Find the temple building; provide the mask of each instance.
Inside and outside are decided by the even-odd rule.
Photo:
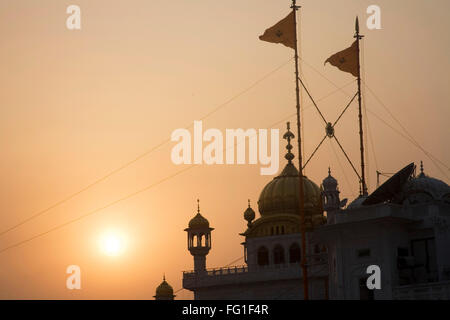
[[[188,249],[194,257],[194,271],[183,272],[183,287],[194,292],[194,299],[303,299],[301,259],[301,248],[299,198],[299,173],[293,162],[291,139],[295,136],[288,130],[284,137],[288,141],[286,158],[287,163],[282,172],[265,186],[258,200],[260,217],[255,220],[256,214],[249,204],[244,213],[244,218],[247,222],[247,229],[242,234],[246,267],[228,267],[213,269],[206,269],[206,256],[211,248],[211,229],[208,221],[199,212],[189,223],[189,228],[185,229],[188,234]],[[328,299],[328,272],[326,247],[314,240],[312,231],[327,222],[323,211],[320,186],[303,176],[305,218],[307,229],[307,250],[310,257],[309,274],[309,287],[310,297],[314,299]]]
[[[411,164],[395,175],[369,196],[360,196],[345,209],[341,208],[336,180],[330,175],[323,181],[323,192],[325,208],[328,218],[327,224],[315,231],[315,238],[326,244],[328,252],[330,297],[336,299],[450,299],[450,187],[442,181],[425,175],[423,165],[418,176],[414,176],[415,165]],[[371,265],[379,266],[381,271],[381,290],[369,290],[366,284],[367,267]]]
[[[306,258],[308,270],[308,291],[310,299],[450,299],[450,186],[440,180],[427,176],[421,162],[420,173],[416,176],[416,167],[413,163],[398,172],[370,195],[362,194],[347,206],[347,199],[341,200],[338,182],[328,168],[328,174],[319,186],[306,177],[302,177],[303,181],[306,236]],[[198,211],[185,230],[187,234],[188,249],[194,259],[194,271],[183,271],[183,288],[192,291],[196,300],[241,299],[303,299],[303,281],[301,263],[301,243],[299,203],[299,174],[294,164],[291,141],[295,136],[288,130],[283,138],[287,140],[286,164],[282,172],[265,186],[261,192],[258,202],[259,218],[249,203],[243,215],[248,227],[241,234],[245,263],[244,267],[207,268],[206,258],[211,248],[212,230],[209,221]],[[369,289],[367,283],[369,266],[379,266],[381,289]]]

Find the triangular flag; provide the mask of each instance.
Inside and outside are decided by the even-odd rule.
[[[350,73],[356,77],[358,76],[358,57],[357,42],[355,41],[352,46],[348,48],[333,55],[326,60],[324,64],[328,62],[332,65],[337,67],[342,71]]]
[[[272,27],[266,30],[263,35],[259,37],[260,40],[269,42],[274,43],[281,43],[290,48],[295,49],[295,20],[294,13],[292,12],[286,17],[280,21]]]

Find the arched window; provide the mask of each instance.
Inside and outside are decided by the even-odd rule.
[[[290,263],[294,263],[301,262],[301,251],[299,246],[297,243],[293,243],[290,247],[289,252],[289,261]]]
[[[281,264],[285,262],[284,255],[284,251],[282,246],[280,245],[276,245],[273,252],[274,258],[274,263],[277,264]]]
[[[261,266],[268,265],[269,263],[269,253],[267,248],[265,247],[261,247],[258,249],[257,256],[257,264]]]

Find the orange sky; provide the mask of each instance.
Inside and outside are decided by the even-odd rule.
[[[0,161],[0,232],[73,193],[167,139],[173,130],[190,125],[288,60],[294,52],[284,46],[262,42],[257,37],[288,13],[290,0],[255,1],[157,0],[98,1],[2,0],[0,6],[0,135],[2,150]],[[0,254],[0,298],[151,298],[164,273],[175,290],[181,287],[181,270],[191,270],[194,261],[186,249],[185,227],[195,212],[197,198],[201,199],[201,210],[214,228],[212,250],[207,259],[208,267],[222,266],[242,256],[240,233],[246,228],[242,215],[249,197],[255,206],[260,190],[272,177],[259,175],[259,165],[208,166],[204,165],[187,171],[147,191],[68,226]],[[313,68],[340,87],[349,83],[353,77],[322,63],[332,54],[349,46],[353,42],[354,18],[359,14],[364,41],[364,70],[367,84],[418,142],[433,155],[448,165],[450,161],[449,138],[450,71],[448,38],[450,3],[446,0],[421,1],[303,0],[301,14],[301,47],[304,79],[317,101],[336,89]],[[41,217],[0,237],[0,250],[80,216],[166,177],[183,168],[170,163],[172,142],[129,167]],[[204,128],[267,128],[295,113],[293,64],[290,63],[203,121]],[[449,183],[449,170],[442,172],[419,149],[383,123],[376,116],[403,131],[366,89],[365,98],[374,148],[369,142],[369,191],[376,187],[375,171],[394,172],[409,163],[424,160],[426,173]],[[357,179],[335,144],[338,160],[327,140],[305,172],[317,185],[326,176],[329,165],[340,184],[342,197],[354,198],[358,192]],[[336,128],[336,133],[355,164],[359,166],[356,103]],[[116,228],[128,236],[127,252],[118,257],[107,257],[98,251],[97,236],[109,228]],[[309,155],[323,136],[324,126],[312,107],[304,111],[305,156]],[[336,93],[318,103],[329,121],[334,120],[349,100],[343,93]],[[82,291],[70,291],[65,288],[66,267],[72,264],[80,265],[82,273]],[[82,31],[66,30],[66,6],[78,4],[82,11]],[[382,30],[366,30],[367,6],[378,3],[382,10]],[[355,92],[355,84],[344,88],[349,95]],[[178,293],[178,298],[191,298],[186,291]],[[285,143],[281,141],[281,158]]]

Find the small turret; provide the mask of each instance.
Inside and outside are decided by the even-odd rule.
[[[340,206],[339,192],[338,187],[338,183],[336,179],[331,175],[331,170],[329,167],[328,172],[328,176],[323,180],[322,185],[322,193],[323,207],[327,214],[327,223],[334,223],[334,217],[335,213],[339,210]]]
[[[163,277],[163,282],[157,287],[155,297],[154,295],[155,300],[174,300],[174,296],[175,297],[173,289],[171,285],[166,282],[165,275]]]
[[[198,207],[196,216],[189,221],[189,227],[184,230],[188,233],[188,249],[194,257],[194,270],[197,272],[202,272],[206,270],[206,256],[209,252],[211,248],[211,231],[215,229],[210,228],[208,220],[200,214],[199,200],[197,200]]]

